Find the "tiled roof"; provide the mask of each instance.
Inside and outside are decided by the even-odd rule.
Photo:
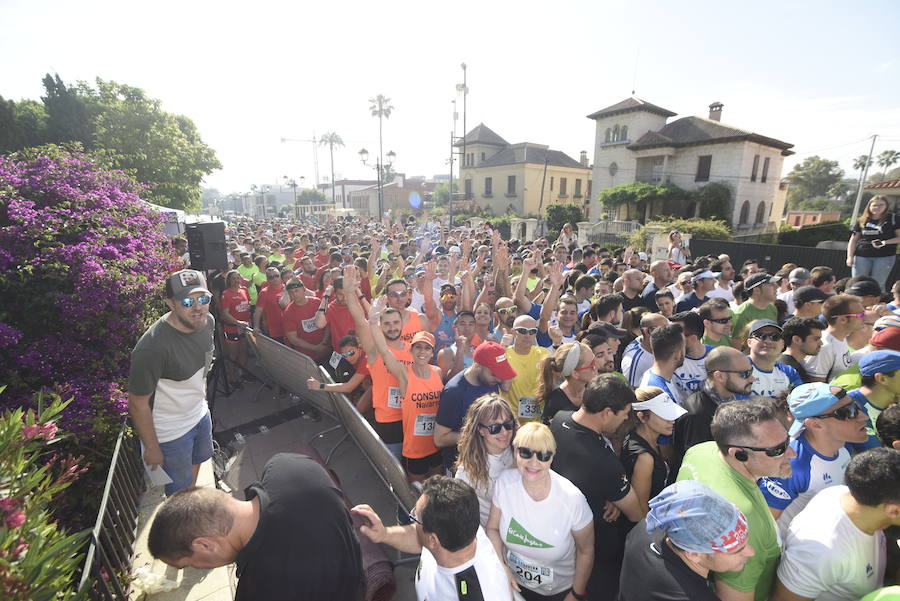
[[[620,102],[600,110],[589,115],[587,117],[591,119],[596,119],[631,112],[643,111],[652,113],[667,117],[671,117],[677,114],[668,110],[635,97],[631,97]]]
[[[714,143],[720,143],[745,140],[780,149],[784,155],[794,154],[788,150],[794,145],[776,139],[767,137],[748,131],[728,126],[712,120],[693,116],[679,119],[668,124],[656,132],[648,132],[627,147],[631,150],[637,150],[660,147],[676,147]]]
[[[553,166],[576,168],[585,168],[579,162],[560,151],[550,149],[545,145],[532,144],[528,142],[510,145],[489,158],[485,161],[480,163],[479,167],[488,167],[524,163],[543,164],[546,160],[548,165]]]
[[[505,140],[482,123],[481,123],[465,135],[465,144],[469,145],[476,144],[484,144],[504,147],[510,145]],[[459,147],[463,146],[463,141],[461,140],[453,145]]]
[[[900,179],[892,179],[865,186],[865,190],[873,190],[896,189],[900,189]]]

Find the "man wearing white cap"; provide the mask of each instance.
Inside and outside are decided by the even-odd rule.
[[[715,288],[717,278],[720,274],[707,270],[699,272],[695,272],[691,279],[693,287],[693,291],[683,296],[676,305],[676,312],[680,312],[692,310],[701,306],[705,301],[708,293]]]
[[[794,293],[798,288],[809,285],[812,280],[812,276],[808,269],[799,267],[790,271],[788,278],[789,290],[778,294],[778,298],[784,301],[787,305],[789,315],[795,314]]]
[[[850,454],[845,447],[845,443],[857,443],[866,441],[865,415],[855,402],[843,389],[823,383],[809,383],[796,387],[788,397],[788,405],[795,420],[788,433],[792,436],[791,446],[798,455],[791,459],[792,474],[787,478],[765,477],[759,481],[759,486],[783,535],[790,523],[819,491],[827,487],[843,484],[845,470],[850,460]]]
[[[165,495],[171,495],[196,483],[200,465],[212,456],[212,429],[206,397],[206,376],[212,361],[214,348],[213,337],[215,320],[209,312],[212,295],[201,272],[187,269],[173,273],[166,281],[166,304],[169,310],[144,333],[132,352],[128,386],[128,402],[129,412],[142,443],[144,461],[152,470],[163,469],[171,481],[165,485]]]

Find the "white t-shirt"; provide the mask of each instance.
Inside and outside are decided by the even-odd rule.
[[[791,522],[777,574],[784,586],[797,595],[824,601],[853,601],[882,586],[886,555],[886,543],[883,531],[878,531],[873,535],[866,534],[856,527],[841,506],[840,499],[848,490],[846,486],[834,486],[821,490]]]
[[[476,535],[476,552],[472,559],[458,566],[451,568],[441,567],[427,548],[423,547],[415,579],[415,588],[418,601],[439,601],[460,599],[473,594],[473,585],[477,584],[481,592],[481,599],[490,600],[512,601],[511,588],[504,567],[498,558],[491,542],[480,526]],[[456,575],[473,567],[476,575],[465,578],[466,591],[457,590],[457,579]]]
[[[839,374],[854,364],[846,341],[837,339],[826,329],[822,334],[822,346],[818,354],[808,356],[804,361],[808,373],[813,376],[824,378],[829,382]]]
[[[721,288],[717,280],[716,285],[713,290],[707,293],[707,298],[724,298],[730,303],[734,302],[734,297],[732,289],[730,283],[729,288],[725,289]]]
[[[496,482],[493,503],[501,511],[500,532],[504,545],[505,561],[520,585],[546,596],[556,594],[572,587],[575,568],[575,541],[571,531],[579,531],[592,523],[593,515],[584,496],[579,489],[566,478],[550,470],[551,488],[547,498],[538,502],[533,500],[525,490],[520,472],[516,470],[509,470],[501,473]]]
[[[705,365],[705,359],[713,347],[709,345],[705,345],[705,349],[703,355],[697,358],[685,356],[684,361],[682,366],[675,370],[673,377],[673,381],[676,387],[679,388],[682,394],[685,399],[695,392],[700,389],[707,376],[707,371]]]
[[[778,294],[777,298],[784,301],[787,306],[787,315],[793,315],[796,310],[794,303],[793,296],[794,290],[789,290],[789,291]]]
[[[751,359],[751,365],[755,380],[750,391],[753,395],[770,398],[779,398],[785,395],[794,387],[803,384],[802,379],[799,374],[793,367],[777,362],[771,371],[766,371],[757,366]]]
[[[623,352],[621,367],[621,372],[628,380],[630,386],[634,387],[638,387],[642,375],[650,369],[653,363],[653,357],[652,353],[645,350],[640,344],[640,337],[629,343]]]
[[[487,454],[488,464],[488,480],[486,488],[476,488],[461,464],[457,471],[455,477],[471,486],[475,489],[479,501],[480,511],[480,522],[482,527],[486,526],[490,512],[495,484],[496,481],[501,472],[514,467],[515,463],[511,447],[509,447],[497,455]]]

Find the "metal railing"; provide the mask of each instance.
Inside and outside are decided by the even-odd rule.
[[[79,584],[79,592],[93,601],[128,601],[127,585],[123,581],[130,572],[137,530],[140,499],[146,488],[138,437],[129,435],[127,426],[123,426],[115,445],[99,508],[97,520],[91,533]]]

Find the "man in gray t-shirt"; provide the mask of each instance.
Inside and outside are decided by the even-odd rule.
[[[171,310],[159,319],[144,333],[132,352],[128,388],[128,402],[130,415],[143,445],[143,460],[153,471],[161,467],[173,482],[166,485],[166,494],[171,495],[196,483],[200,464],[212,457],[211,424],[205,391],[205,380],[213,355],[214,318],[209,314],[211,296],[202,273],[192,270],[182,270],[169,276],[166,285],[166,305]]]

